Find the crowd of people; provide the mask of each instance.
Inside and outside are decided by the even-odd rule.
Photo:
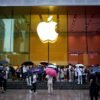
[[[62,81],[75,82],[78,84],[83,84],[87,82],[88,82],[89,75],[91,71],[92,66],[90,67],[79,66],[78,68],[77,66],[70,64],[69,64],[65,66],[59,66],[58,64],[57,69],[57,73],[58,73],[56,77],[55,76],[55,80],[59,82],[59,81],[64,82]],[[37,65],[23,65],[23,64],[15,69],[14,69],[12,65],[10,64],[2,65],[1,63],[0,68],[0,70],[2,70],[6,71],[6,78],[9,79],[14,79],[18,80],[22,79],[23,80],[27,80],[27,79],[30,75],[31,70],[35,70],[33,69],[38,68],[42,71],[39,73],[37,71],[38,76],[38,80],[41,81],[45,80],[46,78],[45,71],[46,65],[41,64]],[[100,68],[99,64],[98,66],[96,66],[98,65],[94,66]]]
[[[62,81],[72,82],[76,82],[78,84],[84,84],[88,82],[89,80],[89,74],[91,73],[91,69],[90,69],[91,67],[88,68],[83,66],[78,67],[74,65],[70,64],[66,66],[57,66],[57,73],[58,73],[56,77],[54,79],[59,82],[59,81],[64,82]],[[30,65],[26,66],[27,65],[22,65],[22,66],[17,68],[15,72],[16,72],[16,78],[19,79],[27,80],[27,77],[29,77],[29,70],[33,70],[35,68],[39,68],[41,69],[41,73],[38,73],[38,81],[42,81],[46,80],[46,76],[45,71],[46,65],[42,65],[43,64],[39,65],[36,66],[35,64],[34,66]],[[99,66],[94,66],[97,67]]]
[[[77,84],[86,84],[90,82],[91,83],[93,83],[89,81],[91,81],[90,75],[94,73],[92,68],[93,66],[89,67],[83,66],[78,66],[70,64],[66,65],[67,66],[62,66],[56,65],[57,67],[56,66],[57,75],[56,77],[52,77],[47,75],[46,74],[45,70],[47,66],[47,64],[41,64],[37,65],[33,64],[22,64],[19,68],[18,66],[15,70],[11,64],[4,64],[6,65],[1,64],[0,67],[0,86],[2,90],[2,92],[5,92],[6,90],[6,84],[8,79],[17,80],[22,80],[26,81],[28,86],[32,86],[33,87],[29,90],[31,94],[32,90],[33,91],[36,93],[37,92],[36,89],[36,85],[37,81],[41,82],[42,81],[47,81],[48,79],[48,92],[49,94],[53,92],[53,81],[62,82],[75,82]],[[96,67],[100,68],[100,65],[95,65],[94,67]],[[35,71],[34,70],[34,69],[40,69]],[[90,96],[91,94],[93,92],[90,92]],[[100,79],[99,77],[99,81],[100,83]],[[92,91],[91,89],[90,87],[90,91]]]

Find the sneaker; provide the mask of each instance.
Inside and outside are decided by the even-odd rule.
[[[32,93],[32,90],[29,90],[29,93]]]

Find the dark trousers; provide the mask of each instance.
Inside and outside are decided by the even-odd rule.
[[[7,90],[7,86],[6,83],[7,85],[7,80],[5,78],[3,82],[3,88],[5,92]]]
[[[98,88],[96,89],[93,87],[91,87],[89,91],[90,93],[90,99],[93,100],[98,100],[99,91]]]
[[[36,83],[32,83],[32,86],[31,91],[32,89],[35,93],[36,92],[37,86],[36,87],[37,84]]]

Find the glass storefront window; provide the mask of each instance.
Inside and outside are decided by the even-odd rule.
[[[14,37],[13,39],[14,33],[14,19],[2,19],[2,20],[4,24],[4,30],[5,28],[4,37],[4,44],[3,51],[6,52],[13,52],[13,41]]]
[[[29,22],[30,24],[29,20],[30,22],[29,18],[30,19],[29,11],[27,12],[29,14],[26,14],[26,12],[25,11],[23,15],[19,14],[19,11],[16,11],[16,9],[8,7],[9,8],[5,7],[0,9],[0,13],[2,13],[0,17],[0,57],[1,61],[3,58],[3,60],[7,58],[8,56],[10,63],[11,63],[15,65],[19,65],[20,64],[24,61],[29,59],[29,38],[30,34],[29,27],[30,29]],[[18,13],[13,13],[16,12]]]
[[[5,55],[6,55],[10,58],[10,62],[15,65],[19,65],[20,64],[24,61],[26,60],[30,60],[37,64],[38,64],[42,61],[48,61],[51,63],[55,63],[58,65],[66,65],[69,63],[73,63],[73,64],[77,63],[90,64],[95,64],[100,62],[98,60],[100,56],[100,46],[99,48],[100,40],[100,25],[99,27],[100,21],[100,10],[99,12],[100,7],[65,7],[67,6],[51,7],[47,6],[43,7],[39,7],[35,6],[37,7],[0,7],[0,55],[0,59],[5,59]],[[49,15],[53,15],[53,21],[57,22],[56,30],[58,34],[58,38],[56,42],[54,44],[48,43],[45,44],[41,42],[38,35],[37,34],[37,25],[42,21],[47,21]],[[92,9],[92,14],[91,12]]]

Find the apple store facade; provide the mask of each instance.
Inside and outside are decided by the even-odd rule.
[[[0,60],[5,59],[6,54],[9,58],[11,64],[16,65],[20,65],[23,61],[30,60],[34,62],[35,64],[39,64],[42,61],[49,61],[50,63],[54,63],[58,65],[66,65],[69,63],[75,64],[78,63],[82,63],[86,65],[95,64],[100,64],[100,7],[98,6],[4,6],[0,7]],[[54,22],[57,24],[53,27],[54,31],[57,35],[56,41],[52,42],[52,43],[47,41],[46,43],[42,42],[38,35],[37,28],[40,22],[49,23],[48,20],[47,22],[49,16],[52,16],[52,22]],[[48,31],[49,33],[52,32],[48,27],[48,25],[45,25],[44,29]],[[40,30],[45,36],[45,32],[41,29]]]

